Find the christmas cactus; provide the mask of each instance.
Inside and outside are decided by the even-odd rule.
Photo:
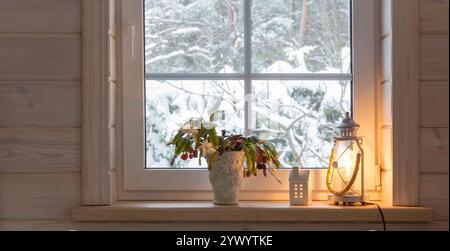
[[[213,122],[215,115],[211,115],[209,123],[201,119],[192,119],[183,124],[168,145],[173,145],[175,148],[174,156],[171,163],[173,165],[178,157],[184,160],[198,158],[200,166],[203,156],[207,161],[209,171],[214,167],[214,162],[220,156],[226,152],[244,152],[246,159],[246,166],[244,173],[244,177],[257,176],[260,169],[267,178],[268,173],[274,175],[277,169],[282,168],[279,160],[279,156],[273,144],[269,142],[260,139],[254,136],[248,137],[241,135],[233,135],[223,129],[219,136],[216,131],[216,127]]]

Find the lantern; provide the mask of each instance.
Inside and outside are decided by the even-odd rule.
[[[293,206],[307,206],[311,204],[311,200],[309,184],[309,170],[301,170],[300,172],[298,167],[293,167],[290,173],[289,181],[290,189],[290,204]]]
[[[363,139],[357,136],[357,131],[360,126],[351,118],[349,113],[346,113],[346,117],[342,121],[337,127],[340,131],[340,135],[334,138],[334,144],[330,158],[329,168],[328,169],[326,179],[327,188],[333,194],[329,199],[337,205],[351,205],[360,204],[365,205],[368,198],[365,196],[364,189],[364,152],[362,147]]]

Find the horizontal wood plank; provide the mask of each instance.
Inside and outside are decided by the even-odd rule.
[[[359,231],[382,230],[382,226],[379,222],[373,223],[302,223],[298,224],[276,223],[219,223],[190,223],[186,222],[174,223],[154,223],[132,222],[110,222],[92,223],[65,221],[28,221],[6,220],[0,222],[0,230],[13,231],[39,231],[43,230],[50,231],[66,231],[70,230],[85,231],[158,231],[284,231]],[[388,231],[449,231],[449,226],[448,222],[434,222],[430,223],[414,223],[390,224],[386,227]]]
[[[421,84],[420,91],[420,123],[422,127],[448,127],[449,123],[449,87],[448,83],[428,83],[426,84]]]
[[[81,82],[0,82],[0,127],[15,127],[19,128],[30,127],[45,127],[49,128],[62,127],[67,127],[76,128],[81,127]]]
[[[80,81],[81,77],[81,42],[80,35],[60,36],[33,36],[2,36],[0,39],[0,62],[3,62],[0,66],[0,80],[61,80]]]
[[[423,80],[431,79],[429,80],[442,79],[448,79],[449,73],[449,39],[448,35],[438,34],[421,34],[420,37],[420,78]]]
[[[0,128],[0,173],[43,172],[79,172],[81,164],[81,129],[24,129]]]
[[[437,221],[447,221],[448,223],[449,217],[449,200],[432,200],[425,199],[421,200],[421,206],[433,208],[434,220]]]
[[[425,33],[448,33],[449,29],[449,0],[420,0],[420,32]]]
[[[72,220],[86,222],[100,222],[109,221],[122,222],[127,221],[131,222],[135,221],[148,222],[177,222],[181,221],[188,222],[268,222],[351,222],[355,223],[368,222],[379,222],[381,218],[377,209],[375,206],[358,207],[339,207],[322,203],[315,204],[305,207],[296,207],[290,206],[288,201],[280,202],[253,202],[242,202],[237,206],[220,206],[214,205],[210,202],[119,202],[110,206],[84,206],[76,208],[72,211]],[[387,222],[428,222],[432,221],[432,211],[427,208],[389,207],[383,207],[383,211]]]
[[[448,174],[434,175],[426,175],[422,174],[420,180],[420,200],[449,200],[449,178]]]
[[[37,1],[23,0],[2,0],[0,3],[0,33],[62,33],[80,33],[81,29],[81,4],[80,0],[41,0]]]
[[[444,174],[448,174],[449,168],[449,128],[422,128],[421,131],[420,154],[421,162],[421,173],[426,174],[437,174],[439,173]]]
[[[72,173],[67,174],[0,174],[0,219],[70,219],[70,212],[72,208],[80,205],[80,174]]]

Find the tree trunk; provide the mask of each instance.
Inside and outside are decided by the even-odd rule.
[[[300,47],[303,47],[306,39],[305,40],[307,30],[309,15],[309,11],[308,0],[303,0],[302,3],[302,12],[300,24],[300,30],[299,37],[298,41],[300,45]]]

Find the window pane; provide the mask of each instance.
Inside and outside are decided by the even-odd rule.
[[[170,163],[173,156],[173,148],[166,145],[182,124],[192,118],[202,118],[208,121],[211,114],[216,112],[216,124],[218,130],[225,129],[233,133],[242,133],[244,125],[244,92],[243,83],[238,81],[146,81],[146,164],[147,168],[171,168]],[[202,166],[199,165],[198,160],[194,160],[186,162],[178,159],[173,168],[206,168],[206,161],[202,160]]]
[[[244,43],[243,32],[243,5],[242,0],[229,0],[225,1],[213,0],[185,0],[181,1],[165,0],[145,0],[145,65],[146,73],[243,73],[243,47]]]
[[[351,57],[350,40],[350,0],[260,0],[253,1],[252,12],[252,47],[253,63],[252,70],[256,73],[350,73]]]
[[[302,168],[320,168],[327,167],[329,155],[333,144],[333,138],[337,133],[335,127],[345,112],[350,111],[351,95],[350,82],[344,81],[256,81],[253,85],[253,126],[255,134],[263,138],[269,139],[277,146],[283,166],[290,167],[300,164]]]

